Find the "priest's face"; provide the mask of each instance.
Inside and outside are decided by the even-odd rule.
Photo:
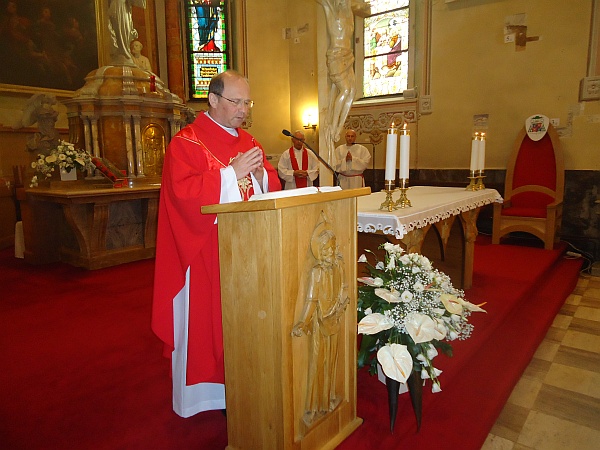
[[[355,143],[356,139],[356,132],[353,130],[348,130],[345,135],[346,144],[349,146],[351,146]]]
[[[224,80],[224,87],[222,95],[212,94],[210,114],[214,120],[225,127],[236,128],[240,127],[247,117],[251,107],[252,102],[250,99],[250,88],[246,79],[239,77],[226,77]]]

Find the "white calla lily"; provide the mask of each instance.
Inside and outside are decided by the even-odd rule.
[[[369,277],[360,277],[356,280],[368,286],[376,286],[374,279],[375,278]]]
[[[467,301],[463,300],[464,299],[459,299],[460,302],[463,307],[464,308],[470,311],[479,312],[487,312],[479,306]]]
[[[392,291],[388,289],[384,288],[376,288],[375,290],[375,294],[379,297],[385,300],[389,303],[399,303],[401,300],[400,294],[396,291]]]
[[[462,314],[463,310],[461,303],[456,296],[450,294],[444,293],[440,295],[440,300],[444,305],[447,311],[453,314]]]
[[[448,331],[446,326],[443,320],[437,319],[436,318],[434,329],[435,333],[434,335],[434,339],[439,340],[443,340],[446,336]]]
[[[430,317],[426,315],[418,313],[410,313],[405,319],[404,325],[411,338],[417,344],[434,340],[437,333],[436,328],[436,322]]]
[[[384,346],[378,350],[377,355],[378,362],[381,366],[383,371],[386,376],[404,384],[412,372],[413,366],[413,360],[405,345],[397,344],[391,344]]]
[[[382,279],[378,277],[375,277],[373,280],[374,286],[379,287],[383,286],[384,283]]]
[[[388,317],[380,313],[373,313],[365,316],[358,324],[358,334],[366,334],[368,335],[375,334],[381,331],[390,329],[394,326],[394,322]]]

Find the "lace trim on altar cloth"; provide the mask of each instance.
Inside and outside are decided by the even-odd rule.
[[[496,202],[503,202],[502,198],[495,189],[487,189],[480,191],[467,191],[463,188],[453,188],[422,186],[410,188],[407,195],[413,206],[408,208],[399,209],[391,212],[378,210],[379,206],[385,199],[385,192],[374,193],[367,197],[360,197],[358,201],[358,231],[366,233],[380,233],[393,236],[398,239],[403,238],[409,232],[446,219],[453,216]]]

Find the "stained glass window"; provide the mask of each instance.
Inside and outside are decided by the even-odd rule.
[[[409,8],[410,0],[370,0],[371,15],[364,19],[363,97],[371,97],[401,93],[408,87],[409,53]]]
[[[212,77],[228,68],[229,61],[228,47],[229,31],[227,27],[227,9],[225,0],[189,0],[185,1],[188,41],[188,75],[190,99],[202,99],[208,97],[208,86]]]

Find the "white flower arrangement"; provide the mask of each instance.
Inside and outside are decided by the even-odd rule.
[[[43,175],[46,180],[51,177],[56,168],[69,172],[72,170],[79,170],[84,171],[89,167],[93,167],[90,154],[85,151],[74,148],[74,144],[64,141],[60,141],[58,146],[54,149],[52,149],[49,155],[38,154],[37,159],[31,163],[31,167],[36,171]],[[38,186],[38,176],[36,175],[31,179],[30,187]]]
[[[441,392],[438,377],[442,372],[434,366],[433,361],[440,351],[451,356],[453,347],[447,342],[457,339],[463,340],[470,337],[473,327],[467,320],[473,311],[485,312],[481,307],[466,301],[462,290],[455,289],[447,275],[433,268],[430,261],[424,256],[414,253],[405,254],[399,245],[386,243],[379,246],[386,251],[384,261],[378,261],[374,266],[369,264],[365,255],[361,255],[358,262],[365,262],[371,276],[357,279],[364,285],[359,287],[358,312],[358,333],[363,334],[358,357],[358,368],[368,366],[371,374],[376,374],[378,362],[385,375],[401,383],[405,383],[413,371],[420,373],[420,378],[432,380],[432,392]]]

